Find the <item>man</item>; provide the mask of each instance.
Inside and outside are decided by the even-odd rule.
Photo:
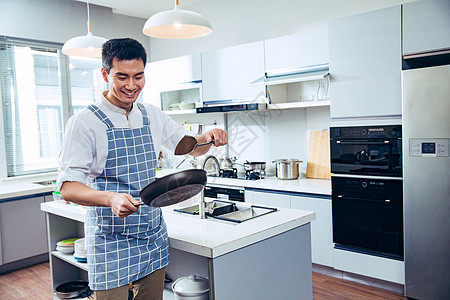
[[[127,300],[129,285],[133,287],[134,299],[162,299],[165,273],[165,268],[169,262],[167,230],[160,209],[143,205],[139,207],[134,206],[139,202],[138,194],[142,188],[155,179],[157,155],[162,144],[173,151],[179,140],[188,132],[159,110],[151,105],[135,102],[145,83],[144,69],[146,62],[146,51],[140,43],[132,39],[111,39],[103,45],[102,62],[102,74],[110,89],[102,93],[102,99],[84,109],[68,121],[61,153],[58,185],[65,200],[87,206],[85,230],[89,284],[94,293],[94,299],[118,299]],[[223,130],[214,129],[196,137],[199,142],[208,142],[214,139],[214,146],[226,145],[228,136]],[[198,156],[207,152],[211,146],[198,147],[191,155]]]

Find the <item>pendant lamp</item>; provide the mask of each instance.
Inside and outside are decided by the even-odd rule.
[[[176,4],[174,9],[157,13],[149,18],[146,22],[143,29],[143,33],[148,36],[152,37],[168,39],[185,39],[201,37],[212,33],[212,28],[209,22],[201,15],[195,12],[179,9],[179,0],[176,0]]]
[[[89,1],[87,1],[87,7],[88,19],[87,24],[88,28],[88,32],[86,36],[78,36],[73,38],[69,40],[64,44],[62,49],[62,53],[71,56],[76,56],[97,58],[101,58],[102,54],[102,47],[103,43],[107,41],[107,39],[93,35],[91,31],[91,27],[89,9]]]

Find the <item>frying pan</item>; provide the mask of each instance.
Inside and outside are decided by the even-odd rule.
[[[195,137],[186,135],[179,141],[175,149],[174,154],[177,155],[183,155],[188,154],[195,150],[197,147],[206,145],[210,144],[214,144],[214,139],[212,139],[212,141],[199,144],[198,143]]]
[[[201,169],[191,169],[185,170],[164,176],[148,184],[140,191],[139,195],[144,204],[154,207],[162,207],[178,203],[186,200],[200,193],[206,184],[207,180],[207,172]]]

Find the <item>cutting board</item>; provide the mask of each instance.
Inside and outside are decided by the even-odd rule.
[[[310,137],[308,154],[306,176],[307,178],[326,179],[331,179],[330,164],[330,138],[328,130],[320,130],[318,131],[310,131]]]

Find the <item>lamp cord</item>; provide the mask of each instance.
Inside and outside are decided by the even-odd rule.
[[[90,17],[89,4],[89,0],[86,1],[87,7],[87,13],[88,19],[87,23],[88,27],[88,32],[91,32],[91,28]]]

